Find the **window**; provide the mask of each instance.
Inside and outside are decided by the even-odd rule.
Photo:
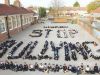
[[[11,18],[13,17],[8,17],[8,27],[9,29],[13,29],[12,20]]]
[[[29,21],[32,22],[32,17],[31,18],[30,16]]]
[[[25,24],[27,24],[27,17],[25,16],[24,20],[25,18]]]
[[[29,22],[29,18],[27,16],[27,25]]]
[[[23,26],[24,25],[28,24],[28,18],[25,14],[22,18],[23,22]]]
[[[5,22],[4,18],[0,18],[0,33],[1,33],[6,31]]]
[[[25,16],[25,24],[27,24],[27,16]]]
[[[24,26],[26,22],[25,21],[25,16],[22,16],[22,22]]]
[[[24,16],[22,16],[22,25],[24,25]]]
[[[17,25],[16,16],[12,16],[13,26],[13,28],[17,28]]]
[[[36,21],[35,20],[33,16],[32,21]],[[36,19],[37,19],[37,18],[36,17]]]
[[[20,20],[20,16],[17,16],[17,24],[19,28],[21,25]]]

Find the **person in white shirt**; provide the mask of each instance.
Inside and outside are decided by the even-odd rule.
[[[42,63],[40,63],[39,66],[39,70],[42,71],[44,70],[44,67]]]
[[[90,68],[88,64],[85,70],[87,74],[88,73],[90,72]]]
[[[29,70],[32,71],[34,70],[34,65],[30,64],[29,65]]]
[[[44,63],[44,72],[48,73],[46,72],[48,72],[48,68],[47,63]]]

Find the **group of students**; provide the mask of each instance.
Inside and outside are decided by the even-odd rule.
[[[16,40],[8,40],[6,41],[1,43],[0,46],[0,57],[1,59],[8,50],[10,48],[17,43]]]
[[[47,52],[49,45],[48,47],[49,43],[46,39],[44,46],[42,50],[38,55],[38,60],[47,59],[52,59],[52,57],[48,55],[44,54]]]
[[[93,54],[90,50],[90,57],[94,58],[95,60],[99,60],[100,58],[100,56]],[[98,44],[96,42],[92,41],[93,42],[86,41],[82,43],[88,45],[89,44],[93,44],[94,46],[98,46]],[[100,50],[99,48],[97,51],[97,53],[99,49]]]
[[[23,43],[23,41],[20,41],[16,46],[12,48],[13,49],[9,52],[8,57],[8,59],[14,59],[13,55],[14,55],[16,51]]]
[[[46,26],[42,27],[47,29],[50,28],[50,29],[53,28],[68,28],[68,26]]]
[[[83,50],[86,54],[87,52],[87,58],[88,56],[96,60],[99,60],[100,58],[100,56],[94,54],[91,49],[86,45],[90,44],[94,44],[92,45],[97,46],[99,45],[95,42],[93,40],[92,42],[86,41],[82,43],[82,45],[85,50]]]
[[[50,43],[52,50],[54,53],[54,60],[59,60],[59,51],[63,46],[63,42],[61,40],[59,45],[60,46],[56,47],[54,42],[52,41],[50,41]]]
[[[66,44],[64,45],[65,51],[65,60],[70,60],[72,57],[73,60],[77,60],[77,54],[83,55],[82,56],[84,60],[86,60],[91,57],[95,59],[95,60],[99,60],[100,58],[100,56],[97,56],[93,54],[92,50],[88,47],[87,43],[88,42],[90,42],[88,41],[86,42],[82,42],[82,44],[81,44],[78,42],[77,42],[74,44],[70,42],[71,43],[63,42]],[[93,41],[89,43],[88,44],[92,43],[90,44],[92,44],[96,46],[97,46],[96,42]],[[71,57],[70,54],[69,53],[71,53]]]
[[[23,46],[23,41],[21,41],[18,43],[14,40],[8,40],[8,41],[1,43],[0,48],[0,57],[1,57],[10,49],[8,48],[12,48],[10,52],[8,54],[7,58],[10,59],[16,59],[20,58],[34,60],[38,59],[39,60],[46,59],[50,59],[59,60],[60,54],[59,56],[59,51],[63,48],[64,48],[65,60],[66,61],[70,61],[72,58],[72,60],[77,61],[78,57],[77,59],[77,54],[79,54],[84,58],[82,59],[87,60],[89,58],[94,58],[95,60],[99,60],[100,58],[100,56],[94,55],[92,51],[88,46],[88,44],[92,44],[96,46],[97,46],[97,43],[93,41],[90,41],[92,42],[87,41],[80,43],[79,42],[73,43],[64,41],[60,41],[59,46],[55,46],[57,45],[52,41],[48,42],[47,40],[45,41],[44,46],[43,48],[37,56],[31,55],[31,54],[38,43],[38,41],[30,42],[23,48],[19,54],[17,54],[17,56],[14,55],[16,51],[22,44]],[[55,56],[52,56],[46,55],[47,50],[48,51],[49,43],[52,49],[51,51],[53,51],[54,55]],[[16,45],[13,47],[11,46]]]
[[[97,63],[93,66],[92,67],[88,65],[85,66],[82,62],[81,65],[77,66],[73,65],[65,65],[67,64],[61,65],[57,64],[43,63],[37,63],[37,62],[33,64],[27,64],[25,61],[24,64],[19,64],[16,62],[9,61],[5,60],[7,61],[0,61],[0,70],[11,70],[16,72],[21,71],[37,71],[49,73],[50,72],[62,72],[66,73],[69,72],[81,74],[82,73],[87,73],[91,74],[100,73],[100,68],[97,64]]]
[[[67,31],[70,33],[66,33],[68,32],[64,29],[65,30],[57,30],[57,38],[70,38],[68,37],[74,38],[76,36],[74,35],[78,33],[78,31],[77,30],[71,29]],[[63,35],[61,35],[61,32],[63,32]]]
[[[74,38],[76,36],[74,35],[78,33],[78,31],[74,29],[70,29],[66,30],[66,29],[61,30],[63,29],[58,29],[56,33],[57,35],[56,34],[57,38],[70,38],[68,37]],[[28,35],[31,37],[41,37],[43,35],[43,31],[45,30],[37,29],[35,30],[33,30],[31,34]],[[46,35],[45,33],[45,38],[49,38],[50,33],[54,30],[50,29],[45,29]],[[68,33],[67,34],[67,32],[68,32]]]
[[[7,57],[9,59],[16,59],[21,58],[25,59],[34,60],[39,59],[37,60],[47,59],[51,59],[53,58],[47,55],[45,55],[46,52],[48,48],[48,41],[45,41],[44,47],[40,53],[36,56],[35,56],[31,54],[38,43],[38,41],[36,41],[32,42],[32,41],[27,44],[19,54],[18,52],[17,56],[15,55],[14,55],[17,49],[22,45],[23,45],[23,43],[21,40],[17,45],[13,47],[11,51],[9,53]]]
[[[15,51],[20,47],[23,43],[21,40],[16,46],[12,48],[13,49],[9,52],[8,57],[8,59],[16,59],[20,58],[27,59],[32,59],[33,57],[32,58],[31,54],[33,51],[33,50],[37,44],[38,42],[39,41],[35,41],[34,44],[32,41],[27,44],[20,53],[16,56],[14,56]]]
[[[53,41],[50,42],[51,46],[53,52],[54,50],[54,59],[57,60],[58,60],[60,55],[59,54],[60,49],[63,47],[64,47],[65,55],[65,59],[66,61],[70,61],[71,59],[75,61],[77,61],[78,57],[77,59],[77,54],[79,54],[84,58],[82,59],[87,60],[89,58],[94,58],[95,60],[99,60],[100,58],[100,56],[98,56],[94,55],[92,51],[88,46],[87,44],[92,44],[96,46],[97,46],[97,43],[93,41],[89,43],[89,41],[85,42],[87,41],[81,43],[77,42],[75,44],[70,42],[69,43],[65,41],[64,42],[60,41],[59,47],[55,47],[55,45]]]

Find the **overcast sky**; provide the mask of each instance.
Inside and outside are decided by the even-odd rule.
[[[50,7],[50,5],[52,0],[20,0],[23,6],[26,7],[31,6],[34,5],[32,6],[37,6]],[[62,3],[66,6],[71,6],[77,1],[79,2],[82,7],[86,6],[89,2],[94,1],[94,0],[60,0],[64,2]],[[0,0],[0,3],[4,3],[4,0]],[[15,1],[14,0],[10,0],[11,4]]]

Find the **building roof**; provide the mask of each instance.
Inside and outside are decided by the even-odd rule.
[[[14,6],[21,7],[22,5],[20,1],[19,0],[15,0],[13,4]]]
[[[12,5],[0,4],[0,15],[10,15],[17,14],[21,14],[34,13],[33,11],[30,11],[26,9],[23,7],[17,7]]]
[[[94,13],[100,13],[100,7],[98,8],[91,12]]]

